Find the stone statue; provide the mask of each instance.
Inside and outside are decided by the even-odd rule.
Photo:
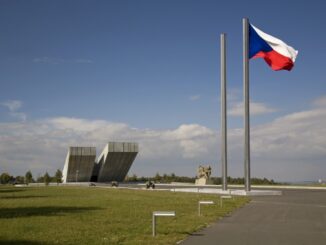
[[[201,165],[198,167],[197,174],[197,178],[202,178],[209,179],[209,178],[211,174],[211,167],[209,166],[205,167]]]
[[[197,174],[196,185],[204,185],[208,184],[210,176],[211,176],[211,166],[204,166],[200,165],[197,170]]]

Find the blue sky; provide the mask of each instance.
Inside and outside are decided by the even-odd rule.
[[[266,1],[140,1],[0,1],[0,104],[0,129],[2,141],[5,145],[0,152],[0,168],[16,174],[23,174],[28,168],[36,172],[51,171],[62,167],[68,144],[97,145],[99,154],[107,140],[134,140],[147,147],[144,139],[149,132],[160,134],[182,131],[182,126],[197,126],[211,131],[215,135],[208,147],[204,132],[203,141],[197,141],[198,135],[191,137],[187,134],[187,143],[201,149],[195,157],[187,156],[182,136],[174,139],[185,152],[175,155],[151,157],[146,152],[137,159],[131,171],[139,175],[151,174],[157,172],[174,172],[186,175],[195,175],[196,166],[206,162],[216,166],[212,173],[219,175],[219,154],[217,150],[219,139],[219,34],[227,32],[227,50],[229,109],[228,127],[236,132],[242,128],[242,119],[235,110],[241,106],[242,95],[242,17],[248,17],[253,24],[262,30],[283,40],[298,50],[299,54],[294,69],[290,72],[285,71],[273,72],[261,58],[250,62],[251,100],[253,104],[252,127],[265,127],[297,113],[309,112],[324,109],[323,102],[326,95],[324,60],[326,37],[324,29],[326,22],[324,12],[326,5],[325,1],[273,1],[273,5]],[[255,175],[280,179],[307,179],[326,178],[326,174],[320,177],[320,172],[326,170],[322,163],[326,155],[326,142],[313,137],[312,142],[322,148],[314,152],[307,152],[308,160],[293,158],[298,142],[288,151],[290,155],[278,160],[280,168],[264,171],[271,160],[268,154],[261,159],[253,153],[253,164],[257,164]],[[89,137],[93,129],[100,130],[101,125],[126,125],[130,132],[122,137],[111,132],[111,127],[97,139]],[[230,154],[231,175],[242,176],[241,145],[238,150],[234,149],[234,161]],[[28,132],[33,132],[34,127],[48,128],[39,136],[50,141],[41,143],[39,149],[29,149],[21,144],[37,144]],[[70,129],[73,133],[70,138],[62,138],[53,134],[58,128],[58,119],[65,121],[59,128],[65,132]],[[257,136],[257,140],[267,137],[293,138],[278,131],[268,136]],[[151,139],[151,144],[159,145],[152,153],[160,150],[159,146],[164,145],[160,137]],[[323,130],[324,117],[316,119],[317,125],[311,127]],[[297,178],[290,171],[285,174],[282,165],[290,169],[298,167]],[[85,122],[80,130],[67,119]],[[14,148],[22,153],[20,157],[13,157]],[[292,132],[300,140],[302,132]],[[319,135],[321,131],[314,132],[309,135]],[[47,162],[42,156],[51,156]],[[76,132],[83,131],[82,136]]]

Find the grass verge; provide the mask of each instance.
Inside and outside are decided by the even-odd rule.
[[[210,194],[184,193],[177,192],[118,189],[78,187],[40,187],[36,188],[30,187],[22,188],[8,187],[0,187],[0,244],[20,244],[25,245],[36,244],[95,244],[173,244],[195,231],[206,226],[247,203],[249,199],[245,197],[237,197],[225,201],[222,208],[218,206],[219,196]],[[152,211],[176,211],[176,217],[163,217],[157,219],[157,236],[152,238],[151,227]],[[213,200],[216,204],[202,207],[202,216],[198,216],[198,200]]]

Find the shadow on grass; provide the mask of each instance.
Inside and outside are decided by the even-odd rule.
[[[11,189],[0,189],[0,193],[11,193],[16,192],[27,191],[24,189],[20,189],[16,188],[18,189],[14,188],[9,188]]]
[[[49,196],[34,196],[30,195],[32,196],[4,196],[0,197],[0,199],[24,199],[39,198],[44,198]]]
[[[0,240],[0,245],[50,245],[50,243],[42,242],[33,241],[23,240]]]
[[[189,236],[204,236],[204,234],[200,233],[188,233]]]
[[[67,213],[78,213],[101,209],[102,208],[92,207],[70,207],[50,206],[46,206],[44,207],[28,207],[6,208],[0,208],[0,219],[6,219],[23,217],[36,216],[47,216],[64,215]]]
[[[202,228],[198,230],[193,232],[194,233],[190,232],[180,232],[180,234],[184,234],[188,236],[204,236],[203,232],[202,234],[201,231],[203,228]]]

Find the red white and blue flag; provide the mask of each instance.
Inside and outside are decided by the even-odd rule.
[[[263,58],[270,67],[274,70],[291,70],[293,66],[298,53],[294,48],[288,45],[281,40],[263,32],[253,25],[249,24],[249,58]]]

